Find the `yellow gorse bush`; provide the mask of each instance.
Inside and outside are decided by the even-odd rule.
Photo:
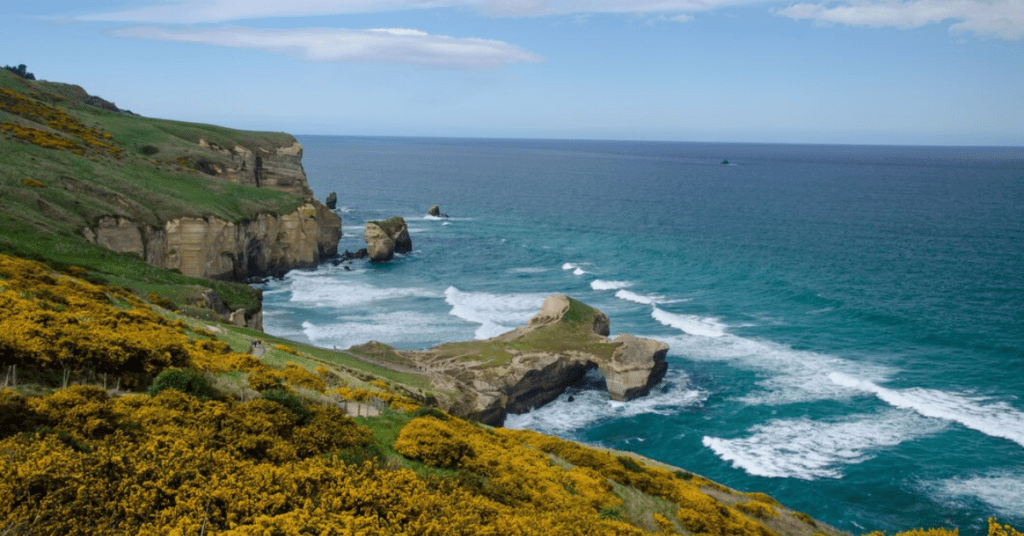
[[[265,367],[252,356],[232,353],[225,342],[205,340],[192,341],[184,323],[167,319],[154,311],[133,295],[122,290],[98,286],[78,278],[56,273],[36,262],[0,255],[0,366],[62,372],[65,386],[72,373],[103,374],[122,381],[127,385],[141,382],[166,368],[190,366],[210,371],[245,370]]]
[[[532,432],[485,428],[436,411],[408,420],[392,446],[400,455],[440,469],[408,469],[379,455],[378,439],[335,406],[305,403],[295,395],[270,389],[262,400],[202,400],[168,388],[153,396],[135,394],[113,397],[101,387],[76,385],[43,397],[26,397],[6,388],[0,393],[0,534],[204,534],[585,535],[639,535],[647,532],[620,519],[622,503],[613,481],[676,504],[675,521],[660,513],[652,519],[661,533],[671,532],[677,522],[694,535],[773,536],[774,532],[740,510],[766,518],[778,503],[763,494],[750,495],[751,500],[732,509],[700,490],[715,483],[696,476],[643,465],[637,460]],[[166,368],[186,366],[214,372],[237,370],[248,372],[249,381],[272,387],[292,385],[323,391],[323,379],[292,362],[282,370],[271,369],[250,355],[233,353],[227,344],[213,340],[191,340],[185,323],[166,319],[133,295],[51,271],[41,264],[0,255],[0,359],[6,367],[109,375],[124,379],[146,378]],[[342,388],[327,393],[356,401],[378,398],[397,410],[414,411],[420,406],[394,393]],[[989,536],[1023,536],[992,520]],[[951,532],[916,532],[903,536],[940,536]]]
[[[88,148],[95,148],[106,152],[115,157],[120,157],[123,150],[108,142],[113,138],[110,134],[87,126],[61,109],[37,102],[25,96],[11,90],[0,88],[0,109],[47,126],[53,130],[49,131],[18,125],[13,123],[3,123],[0,128],[27,142],[48,148],[67,150],[80,155],[84,154]],[[78,138],[82,143],[78,143],[53,131],[55,131]]]

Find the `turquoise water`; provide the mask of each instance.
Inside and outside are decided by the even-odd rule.
[[[415,251],[383,266],[355,263],[290,274],[265,286],[266,330],[337,349],[376,339],[403,348],[423,348],[447,341],[489,337],[527,322],[546,295],[563,292],[599,308],[610,316],[613,330],[669,342],[670,373],[649,397],[625,403],[607,401],[596,376],[541,409],[509,418],[507,425],[636,452],[694,471],[735,488],[769,493],[795,509],[852,532],[934,526],[960,527],[962,534],[982,533],[989,515],[1024,526],[1024,242],[1024,148],[879,147],[321,137],[299,137],[306,149],[304,164],[318,198],[336,190],[345,226],[341,249],[360,249],[364,222],[401,214],[409,223]],[[435,202],[451,219],[423,217]]]

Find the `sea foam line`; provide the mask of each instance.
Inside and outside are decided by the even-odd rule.
[[[720,337],[725,335],[726,326],[719,320],[714,318],[672,313],[667,312],[655,306],[652,312],[652,316],[655,320],[664,325],[675,328],[688,334],[706,337]]]
[[[626,288],[632,286],[632,283],[627,281],[607,281],[599,279],[596,279],[590,283],[591,288],[598,291],[611,290],[616,290]]]
[[[562,269],[568,271],[572,271],[574,275],[580,276],[589,273],[582,269],[579,265],[574,263],[567,262],[562,265]]]
[[[505,294],[501,295],[479,292],[464,292],[451,285],[445,292],[446,302],[453,307],[449,314],[470,322],[480,324],[475,333],[475,338],[479,340],[493,337],[512,330],[517,326],[524,325],[539,311],[547,295],[534,293],[526,294]]]
[[[862,392],[854,388],[838,385],[829,379],[829,373],[842,372],[852,376],[880,381],[887,379],[894,372],[887,367],[866,362],[843,359],[832,355],[796,349],[784,344],[741,337],[727,333],[717,337],[705,337],[686,335],[671,337],[651,336],[670,345],[670,355],[693,361],[722,362],[738,368],[757,372],[759,377],[756,384],[761,390],[749,390],[737,395],[734,399],[749,405],[773,405],[833,399],[849,398],[858,395]]]
[[[1020,500],[1024,495],[1024,475],[1018,470],[1013,471],[1005,470],[975,476],[950,479],[925,486],[930,495],[937,495],[939,499],[953,500],[965,497],[975,497],[996,510],[1002,515],[1018,519],[1024,519],[1024,503]]]
[[[881,414],[849,416],[840,421],[832,422],[815,421],[807,418],[769,421],[749,428],[750,437],[727,439],[705,436],[701,442],[723,460],[753,476],[797,478],[804,480],[814,480],[822,478],[841,478],[843,466],[859,463],[874,457],[875,451],[897,445],[904,441],[936,433],[942,430],[945,424],[900,411],[890,410]]]
[[[648,395],[626,402],[618,402],[609,399],[606,391],[598,389],[570,389],[550,403],[527,413],[507,416],[505,427],[512,429],[527,429],[565,437],[576,431],[584,429],[598,422],[614,418],[626,418],[645,414],[672,415],[682,410],[702,405],[708,394],[688,387],[688,379],[684,372],[670,368],[665,378]],[[601,384],[601,378],[598,370],[592,370],[588,372],[589,384]]]
[[[1024,447],[1024,413],[1003,402],[984,404],[977,399],[937,390],[920,388],[892,389],[882,387],[870,381],[858,379],[847,374],[837,372],[829,375],[829,379],[838,385],[873,394],[881,400],[897,408],[908,409],[926,417],[955,422],[989,436],[1007,439]]]

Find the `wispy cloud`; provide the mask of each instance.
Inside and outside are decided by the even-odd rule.
[[[656,14],[706,11],[724,6],[767,2],[772,0],[288,0],[165,0],[148,6],[121,11],[88,15],[80,18],[85,20],[158,23],[163,24],[186,23],[213,23],[261,18],[316,16],[438,8],[465,8],[493,17],[534,17],[558,15],[608,13],[643,14]]]
[[[845,5],[829,5],[801,3],[776,11],[781,15],[797,20],[811,20],[819,22],[871,27],[892,27],[908,29],[949,21],[954,21],[950,28],[954,32],[972,32],[980,36],[1016,40],[1024,38],[1024,0],[919,0],[908,2],[887,1],[883,2],[858,1]]]
[[[309,61],[326,62],[384,62],[459,69],[490,68],[512,63],[533,62],[542,61],[539,57],[502,41],[474,38],[457,38],[407,29],[382,29],[354,30],[327,28],[286,29],[261,29],[242,27],[203,29],[166,28],[145,26],[115,30],[113,34],[124,37],[207,44],[220,46],[253,49],[289,54]]]
[[[671,16],[682,22],[690,20],[693,14],[738,5],[782,3],[786,0],[287,0],[152,0],[149,6],[114,12],[88,15],[80,18],[86,20],[170,24],[214,23],[280,17],[301,17],[444,8],[459,8],[494,17],[533,17],[611,13]],[[1024,0],[824,0],[799,3],[778,9],[776,13],[793,19],[860,26],[910,28],[949,22],[954,32],[972,32],[981,36],[1014,40],[1024,38]]]

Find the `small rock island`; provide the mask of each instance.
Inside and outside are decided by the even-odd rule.
[[[370,262],[378,263],[392,260],[395,253],[408,253],[412,251],[412,244],[407,225],[403,218],[396,216],[383,221],[373,221],[367,222],[364,232],[364,237]]]

